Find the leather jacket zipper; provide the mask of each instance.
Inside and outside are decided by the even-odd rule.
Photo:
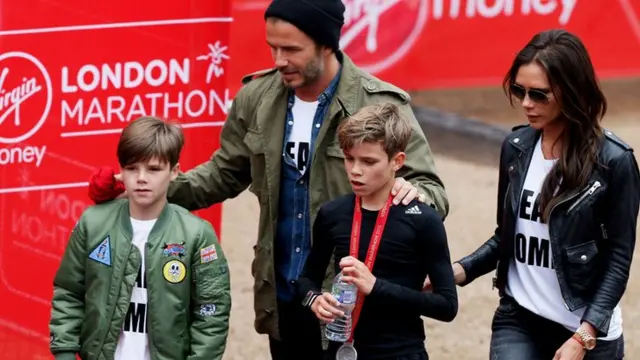
[[[601,188],[601,184],[599,181],[595,181],[588,190],[581,195],[569,208],[567,211],[567,215],[568,214],[578,205],[585,199],[589,196],[593,194],[600,186]]]
[[[603,239],[608,239],[608,235],[604,224],[601,223],[600,225],[602,233]]]
[[[583,193],[578,199],[567,211],[568,214],[573,208],[578,204],[584,200],[588,196],[594,193],[601,185],[599,181],[595,181],[590,187],[586,187],[586,192]],[[553,212],[558,205],[562,204],[571,200],[580,194],[580,191],[554,205],[552,209],[550,210],[549,215],[549,221]],[[563,299],[563,304],[567,310],[571,310],[570,308],[564,299],[564,292],[561,284],[561,292]],[[552,228],[549,223],[549,230],[551,237],[553,237],[552,232]]]
[[[586,187],[580,191],[562,200],[554,205],[550,211],[549,216],[551,219],[551,215],[558,206],[567,202],[573,199],[579,195],[579,194],[583,193],[583,195],[575,202],[581,202],[581,201],[586,195],[590,189],[591,188],[588,186]],[[575,203],[570,207],[568,211],[574,207]],[[595,184],[595,183],[591,186],[592,188]]]

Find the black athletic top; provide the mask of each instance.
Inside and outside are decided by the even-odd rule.
[[[456,316],[458,307],[457,292],[455,285],[445,229],[440,216],[434,209],[415,200],[408,205],[391,205],[389,214],[372,272],[377,279],[371,293],[365,299],[353,339],[359,359],[375,359],[424,352],[425,331],[421,315],[443,321],[451,321]],[[338,263],[344,257],[349,256],[350,238],[354,208],[355,196],[350,194],[324,204],[319,211],[313,227],[313,246],[297,284],[298,295],[302,298],[310,290],[319,292],[332,256],[335,261],[336,275],[340,270]],[[377,218],[378,212],[362,209],[362,225],[359,246],[359,260],[364,262]],[[423,284],[428,274],[433,285],[433,292],[422,292]]]

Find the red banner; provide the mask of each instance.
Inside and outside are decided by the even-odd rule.
[[[95,168],[102,165],[118,167],[115,150],[121,129],[138,116],[153,115],[180,121],[185,128],[186,144],[181,159],[182,169],[188,169],[206,160],[218,146],[220,126],[224,122],[231,100],[226,73],[229,63],[230,4],[221,1],[193,0],[185,3],[172,1],[48,2],[22,0],[2,2],[0,70],[0,300],[0,351],[6,359],[30,359],[44,357],[48,352],[50,304],[53,277],[65,248],[71,229],[89,203],[86,186],[88,178]],[[220,206],[196,213],[211,222],[220,234]]]
[[[552,28],[565,28],[579,35],[585,43],[600,76],[605,77],[640,76],[640,2],[636,0],[428,0],[343,0],[346,6],[345,21],[341,42],[342,49],[360,66],[379,77],[407,90],[476,86],[492,86],[500,83],[514,56],[537,31]],[[232,91],[238,90],[241,75],[260,69],[274,66],[265,42],[263,14],[269,0],[234,0],[232,34],[233,49],[231,53],[234,60],[230,77]]]

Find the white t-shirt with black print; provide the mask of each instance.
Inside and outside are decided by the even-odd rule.
[[[147,285],[145,273],[145,253],[144,249],[150,233],[156,221],[152,220],[142,221],[131,218],[131,222],[133,233],[132,243],[137,247],[140,252],[142,261],[141,262],[139,272],[132,291],[130,303],[120,335],[117,345],[114,360],[151,360],[148,338],[147,317]]]
[[[291,132],[286,144],[284,151],[293,160],[301,174],[304,174],[309,156],[313,125],[314,119],[319,103],[318,101],[310,102],[306,102],[295,96],[292,110],[293,120]]]

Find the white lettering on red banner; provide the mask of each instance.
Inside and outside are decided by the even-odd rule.
[[[499,16],[511,16],[518,12],[523,15],[528,15],[532,14],[546,16],[551,14],[560,9],[558,20],[559,25],[564,25],[569,21],[578,0],[469,0],[465,1],[455,0],[432,0],[432,4],[433,19],[440,19],[446,16],[455,19],[463,16],[467,18],[473,18],[477,16],[485,18],[493,18]],[[445,13],[445,4],[449,4],[448,13]]]
[[[579,0],[411,0],[343,0],[345,7],[345,24],[340,43],[341,47],[351,56],[356,63],[369,72],[376,73],[388,68],[396,63],[412,50],[419,37],[424,35],[424,30],[428,22],[448,19],[456,20],[480,18],[491,19],[499,17],[526,16],[534,15],[541,16],[551,16],[558,13],[557,21],[559,25],[567,25]],[[402,18],[401,22],[395,21]]]
[[[184,126],[189,127],[189,121],[218,118],[225,118],[231,104],[231,95],[228,88],[205,87],[197,84],[212,84],[223,76],[225,62],[230,58],[227,54],[228,48],[217,40],[195,58],[158,58],[147,61],[128,60],[119,62],[89,63],[79,66],[62,66],[59,70],[59,99],[53,99],[52,77],[41,61],[32,55],[24,52],[11,52],[0,55],[0,143],[17,146],[0,148],[0,165],[32,164],[39,168],[45,158],[47,145],[21,145],[39,131],[48,119],[60,122],[61,136],[90,136],[117,132],[131,121],[139,117],[152,115],[167,119],[181,119]],[[52,108],[60,110],[58,114],[51,113]]]

